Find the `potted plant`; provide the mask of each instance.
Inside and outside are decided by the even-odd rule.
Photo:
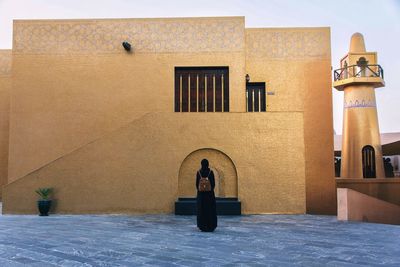
[[[49,198],[50,195],[52,191],[52,188],[40,188],[35,191],[40,197],[40,198],[37,203],[38,203],[38,208],[40,213],[39,216],[47,216],[51,206],[51,202],[52,202]]]

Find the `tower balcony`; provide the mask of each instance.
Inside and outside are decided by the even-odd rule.
[[[354,65],[348,66],[344,68],[334,70],[334,78],[333,87],[339,91],[343,91],[345,86],[354,85],[368,84],[373,86],[376,88],[385,86],[384,78],[384,74],[383,70],[381,66],[377,64],[373,64],[371,65]]]

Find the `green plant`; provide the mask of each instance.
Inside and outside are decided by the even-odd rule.
[[[40,196],[42,200],[48,200],[50,195],[52,191],[52,188],[40,188],[35,191],[39,196]]]

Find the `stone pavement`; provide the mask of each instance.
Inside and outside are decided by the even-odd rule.
[[[194,216],[155,215],[126,216],[122,215],[52,215],[48,217],[11,215],[2,215],[0,219],[0,266],[308,266],[400,266],[400,226],[367,223],[339,222],[332,216],[290,215],[260,215],[236,217],[232,216],[219,217],[219,226],[214,233],[202,233],[196,229]]]

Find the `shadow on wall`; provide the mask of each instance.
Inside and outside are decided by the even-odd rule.
[[[178,184],[178,197],[196,197],[196,191],[195,185],[196,177],[196,173],[201,167],[200,163],[202,159],[206,158],[209,162],[211,170],[214,172],[216,185],[215,190],[216,197],[238,197],[238,180],[235,166],[232,160],[224,153],[218,150],[209,148],[205,148],[194,151],[187,156],[182,163],[179,171]]]

